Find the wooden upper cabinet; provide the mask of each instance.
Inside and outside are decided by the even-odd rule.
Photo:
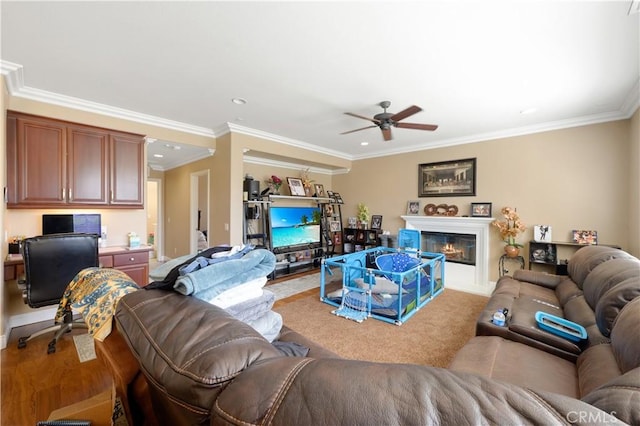
[[[33,207],[41,205],[49,205],[57,207],[66,204],[66,163],[65,159],[66,147],[66,127],[59,123],[28,117],[17,117],[8,121],[7,158],[8,206],[20,205],[26,207]]]
[[[142,207],[143,203],[143,168],[139,166],[144,163],[144,145],[141,141],[141,138],[122,134],[112,134],[110,141],[111,165],[111,178],[110,185],[111,189],[110,202],[111,205],[125,205],[129,206],[133,205]]]
[[[109,133],[105,131],[82,127],[70,126],[67,131],[68,140],[67,147],[68,191],[67,198],[69,203],[76,204],[93,204],[104,205],[108,203],[109,178],[108,174],[109,152]]]
[[[141,136],[12,112],[7,112],[7,184],[8,208],[56,208],[89,206],[105,208],[143,208],[144,150],[144,140]]]

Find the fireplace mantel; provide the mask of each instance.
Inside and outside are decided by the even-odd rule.
[[[483,295],[490,295],[492,287],[489,281],[489,227],[494,218],[466,217],[428,216],[413,216],[407,215],[402,217],[406,224],[406,229],[416,229],[422,231],[467,234],[476,235],[476,266],[466,265],[461,265],[449,262],[445,265],[445,287]]]

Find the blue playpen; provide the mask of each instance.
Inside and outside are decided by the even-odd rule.
[[[336,307],[334,314],[360,322],[369,317],[399,325],[411,318],[415,313],[444,290],[444,275],[445,255],[438,253],[432,253],[411,249],[377,247],[323,260],[321,270],[321,301]],[[325,276],[332,274],[334,269],[339,269],[342,274],[342,288],[326,294]]]

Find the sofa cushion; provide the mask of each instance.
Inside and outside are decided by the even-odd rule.
[[[619,249],[605,246],[587,246],[580,249],[568,260],[568,274],[581,290],[582,290],[584,281],[594,268],[606,261],[617,258],[622,258],[633,259],[633,256]]]
[[[631,301],[640,296],[640,278],[636,277],[632,277],[625,280],[605,293],[598,302],[596,306],[595,318],[598,326],[603,335],[608,336],[612,329],[614,321],[616,321],[620,311]]]
[[[614,323],[611,334],[612,348],[618,364],[622,372],[625,373],[640,366],[640,297],[636,297],[634,300],[627,304],[620,312]]]
[[[456,371],[471,373],[533,389],[539,391],[547,391],[574,397],[579,397],[577,369],[574,363],[521,343],[515,342],[495,336],[479,336],[471,339],[455,356],[449,368]]]
[[[583,292],[577,285],[574,281],[567,277],[566,279],[559,283],[555,290],[556,296],[559,302],[560,306],[564,306],[572,299],[583,295]]]
[[[634,277],[638,282],[640,288],[640,260],[636,259],[620,258],[616,258],[598,265],[586,278],[583,284],[584,295],[588,303],[594,310],[598,302],[606,292],[621,282]]]
[[[640,425],[640,384],[640,367],[632,370],[610,381],[601,387],[593,391],[582,398],[583,401],[607,413],[611,413],[621,420],[630,425]]]
[[[621,372],[616,361],[610,344],[601,344],[587,348],[578,358],[577,364],[579,379],[580,395],[584,396],[600,386],[621,375]]]

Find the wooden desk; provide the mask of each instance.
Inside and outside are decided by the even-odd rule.
[[[152,250],[152,246],[143,246],[133,249],[129,249],[125,247],[111,247],[99,248],[99,259],[101,267],[118,269],[124,272],[128,275],[141,287],[146,286],[149,281],[149,252]],[[24,274],[24,264],[22,254],[9,254],[4,263],[4,280],[7,281],[15,280],[19,277]]]

